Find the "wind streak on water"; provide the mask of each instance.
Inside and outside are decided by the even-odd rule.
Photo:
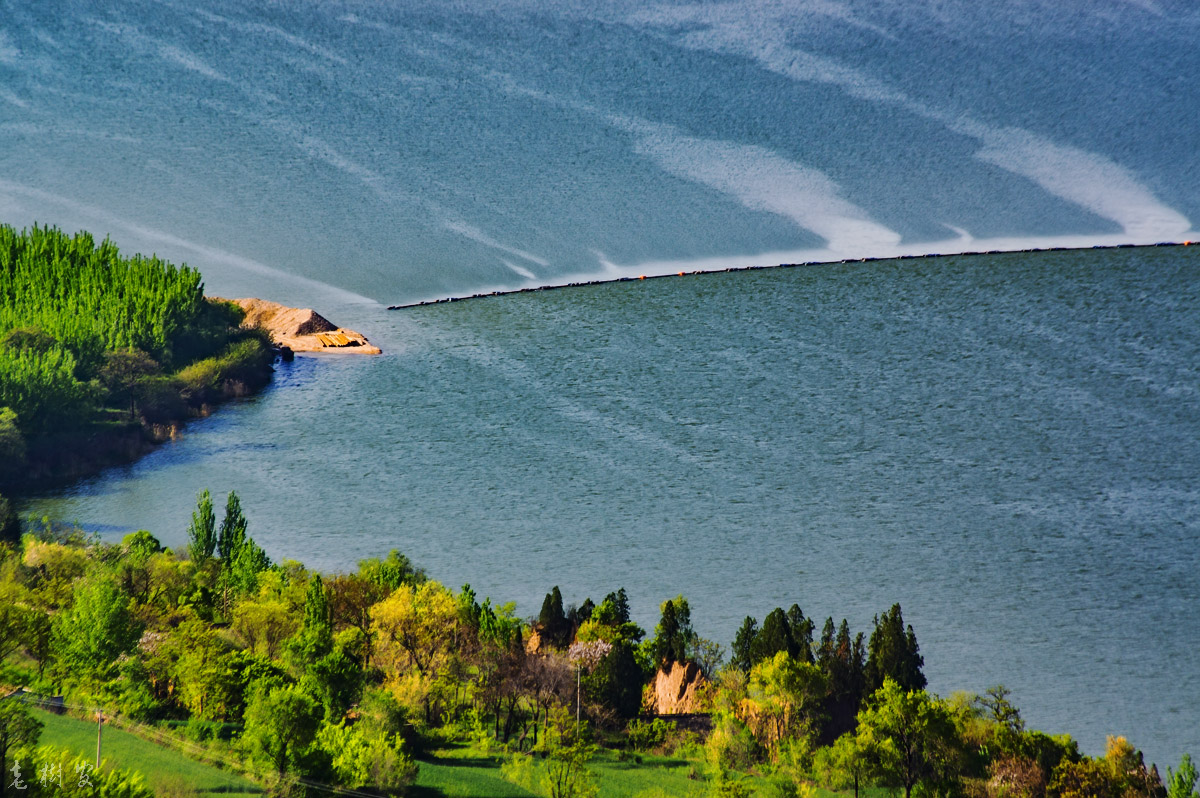
[[[216,243],[222,252],[392,303],[528,284],[590,277],[931,252],[1137,242],[1187,237],[1200,210],[1200,165],[1185,143],[1194,139],[1196,94],[1195,9],[1173,6],[1160,16],[1133,6],[1091,7],[1068,19],[1043,4],[940,4],[937,10],[895,3],[825,2],[679,5],[502,3],[494,7],[416,3],[355,9],[215,2],[200,6],[122,1],[96,8],[60,11],[28,2],[9,3],[0,48],[0,171],[6,180],[187,241]],[[65,205],[28,194],[2,208],[8,222],[72,224],[77,217]],[[231,271],[228,259],[214,262],[213,290],[230,294],[233,282],[271,291],[273,281]],[[141,241],[128,228],[98,221],[128,249]]]

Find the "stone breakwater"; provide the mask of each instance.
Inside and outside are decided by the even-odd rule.
[[[339,327],[309,308],[299,309],[256,298],[224,299],[241,307],[245,313],[243,327],[260,327],[267,331],[275,345],[284,350],[301,353],[324,352],[377,355],[382,353],[381,349],[371,344],[361,333],[348,329]]]
[[[810,261],[802,263],[784,263],[780,264],[703,269],[633,276],[607,277],[588,281],[561,283],[493,291],[465,296],[455,296],[388,306],[387,310],[403,310],[417,307],[513,294],[549,291],[560,289],[639,281],[662,278],[691,276],[708,274],[821,266],[836,263],[879,262],[951,257],[965,257],[985,255],[1022,254],[1089,249],[1095,250],[1190,246],[1199,242],[1184,241],[1139,245],[1132,244],[1098,245],[1087,247],[1067,247],[1031,248],[1015,250],[996,250],[941,253],[908,254],[891,257],[874,257],[848,258],[835,261]]]

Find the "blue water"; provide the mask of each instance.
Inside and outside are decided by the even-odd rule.
[[[96,6],[5,1],[0,20],[0,218],[21,225],[38,221],[111,233],[123,245],[199,265],[223,293],[261,293],[278,270],[388,303],[591,275],[678,271],[684,264],[773,263],[920,252],[1007,249],[1032,244],[1151,243],[1189,238],[1200,210],[1199,124],[1193,110],[1200,101],[1200,11],[1192,2],[990,3],[810,2],[646,5],[642,3],[434,3],[180,3],[121,0]],[[302,301],[320,289],[309,283],[284,299]]]
[[[179,3],[119,0],[102,4],[0,1],[0,220],[109,233],[121,246],[200,266],[212,293],[313,306],[383,345],[382,359],[298,359],[262,398],[224,410],[144,460],[31,506],[114,534],[143,526],[178,544],[197,490],[241,491],[256,535],[272,555],[338,569],[397,545],[451,585],[466,581],[531,613],[554,582],[574,601],[626,586],[645,625],[661,599],[684,591],[702,632],[727,644],[741,617],[798,601],[809,614],[847,616],[857,630],[897,599],[917,629],[936,691],[1009,685],[1036,727],[1075,732],[1094,753],[1107,733],[1125,733],[1162,767],[1200,749],[1200,671],[1195,660],[1197,588],[1197,262],[1194,248],[868,263],[651,281],[388,312],[381,305],[589,278],[872,256],[1199,239],[1200,11],[1192,2],[886,2],[638,3]]]
[[[700,632],[728,645],[742,618],[796,602],[813,617],[847,617],[858,631],[896,600],[918,632],[932,689],[944,694],[1007,684],[1034,727],[1076,734],[1088,751],[1103,752],[1105,734],[1125,734],[1161,766],[1199,748],[1195,611],[1200,604],[1200,451],[1195,444],[1200,428],[1200,247],[961,257],[678,277],[475,300],[353,317],[388,353],[379,358],[309,357],[283,367],[265,396],[220,411],[136,465],[112,471],[25,508],[102,529],[109,538],[145,526],[173,545],[182,544],[197,490],[238,490],[249,513],[252,535],[274,556],[337,571],[396,546],[452,587],[463,583],[532,615],[554,583],[575,603],[626,586],[638,621],[652,628],[659,601],[683,592]]]

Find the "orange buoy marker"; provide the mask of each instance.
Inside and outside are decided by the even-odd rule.
[[[642,280],[646,279],[645,275],[642,275],[637,279]]]

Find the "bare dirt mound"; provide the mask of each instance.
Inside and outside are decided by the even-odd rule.
[[[657,671],[653,685],[653,711],[659,714],[678,714],[695,712],[699,705],[699,692],[706,681],[699,668],[695,663],[689,662],[683,663],[675,662],[666,664]]]
[[[295,352],[332,352],[352,354],[381,354],[381,350],[372,344],[361,334],[355,331],[339,327],[310,308],[299,309],[256,298],[226,299],[245,310],[244,327],[260,327],[266,330],[277,345],[289,348]]]

